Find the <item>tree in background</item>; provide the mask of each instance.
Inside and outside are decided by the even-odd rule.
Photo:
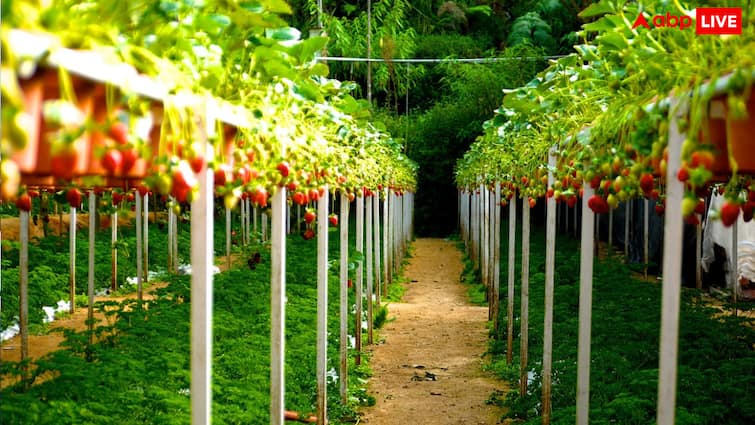
[[[395,135],[405,137],[406,154],[419,164],[421,170],[415,211],[418,234],[444,236],[456,230],[456,192],[453,182],[453,165],[482,131],[482,123],[491,117],[502,100],[502,90],[526,84],[545,64],[544,56],[572,53],[576,39],[574,35],[580,24],[578,13],[593,0],[469,0],[449,1],[427,0],[372,0],[372,57],[384,59],[383,63],[373,63],[373,117]],[[367,0],[347,1],[323,0],[323,25],[329,37],[328,55],[362,58],[367,56]],[[364,62],[330,62],[330,73],[338,79],[356,81],[359,94],[366,98],[367,68]],[[317,0],[293,0],[291,22],[305,33],[317,25]],[[391,60],[398,58],[481,58],[505,57],[505,61],[476,64],[397,64]]]

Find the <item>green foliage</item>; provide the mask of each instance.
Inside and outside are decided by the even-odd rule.
[[[507,42],[511,46],[515,46],[526,43],[542,48],[548,52],[555,51],[556,41],[551,34],[551,26],[541,18],[538,12],[528,12],[528,13],[516,19],[513,23],[512,30],[509,34]]]
[[[596,259],[593,284],[591,390],[590,417],[593,423],[647,424],[654,422],[658,379],[658,349],[661,287],[657,284],[634,280],[627,266],[615,261]],[[679,384],[677,394],[677,423],[694,424],[748,424],[755,420],[755,412],[744,393],[755,384],[755,354],[752,350],[755,338],[751,319],[730,317],[713,318],[716,310],[701,303],[696,291],[682,292],[682,302],[679,350]],[[579,290],[578,277],[579,250],[576,240],[564,237],[557,240],[554,305],[553,386],[553,418],[559,418],[556,423],[572,423],[575,412],[577,339]],[[545,247],[544,229],[534,228],[531,236],[529,324],[529,370],[536,372],[525,397],[520,397],[517,391],[511,391],[506,401],[510,416],[528,424],[540,423],[538,410],[541,380],[539,364],[542,354],[544,278],[543,272]],[[513,382],[518,382],[519,324],[520,289],[516,287],[513,360],[512,366],[504,366],[506,337],[506,310],[501,309],[499,331],[489,349],[494,354],[493,369]],[[501,270],[507,270],[507,256],[503,251]],[[515,281],[519,284],[520,265],[517,261]]]
[[[191,292],[189,276],[166,276],[170,286],[156,290],[157,297],[146,310],[135,300],[97,305],[99,310],[108,309],[109,320],[95,329],[96,345],[88,347],[88,332],[65,331],[67,350],[55,352],[37,361],[35,371],[21,385],[3,390],[0,414],[8,424],[61,422],[103,424],[187,423],[189,416],[190,359],[189,346]],[[261,261],[253,271],[246,266],[216,275],[214,281],[213,422],[234,424],[269,422],[270,306],[270,251],[263,248]],[[309,412],[315,411],[315,334],[317,286],[316,281],[316,243],[292,234],[287,240],[286,409]],[[375,403],[364,387],[370,372],[366,363],[357,368],[350,357],[349,404],[341,404],[337,382],[331,381],[329,391],[330,423],[353,423],[358,405]],[[332,301],[329,305],[329,368],[338,368],[339,305]],[[328,299],[337,300],[340,292],[337,270],[331,270]],[[330,257],[336,259],[340,250],[336,229],[331,229]],[[2,362],[2,376],[20,373],[21,364]],[[376,321],[384,323],[388,319],[385,307],[377,310]],[[47,372],[57,377],[42,383],[36,379]],[[40,278],[52,279],[44,268],[38,267]],[[164,249],[163,243],[156,242],[152,245],[158,253]],[[353,318],[349,326],[349,334],[354,334]],[[152,235],[160,242],[158,229]],[[354,303],[354,294],[350,293],[350,304]],[[34,383],[27,392],[23,386]],[[189,233],[187,228],[178,233]]]

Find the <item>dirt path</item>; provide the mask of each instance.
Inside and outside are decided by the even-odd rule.
[[[469,305],[466,290],[459,280],[462,271],[461,254],[451,242],[440,239],[418,239],[415,243],[415,251],[405,270],[409,283],[403,302],[389,304],[389,318],[394,318],[380,333],[381,342],[369,348],[372,354],[371,366],[374,374],[370,381],[370,392],[376,399],[376,405],[365,410],[362,423],[374,425],[405,424],[498,424],[503,411],[485,402],[494,390],[505,390],[505,385],[481,369],[487,341],[487,308]]]

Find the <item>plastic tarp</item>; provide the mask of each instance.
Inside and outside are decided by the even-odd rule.
[[[741,213],[738,218],[737,231],[737,265],[737,280],[744,278],[755,282],[755,222],[744,223]],[[720,220],[712,220],[709,214],[704,223],[702,254],[702,267],[707,273],[715,258],[714,245],[720,246],[726,253],[726,259],[731,258],[730,254],[732,243],[732,238],[734,226],[728,228],[724,227]],[[724,200],[723,196],[715,194],[711,197],[710,212],[719,210]],[[730,287],[729,267],[726,267],[726,286]]]

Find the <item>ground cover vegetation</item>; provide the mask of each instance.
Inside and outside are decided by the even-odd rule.
[[[106,313],[107,320],[94,329],[96,343],[89,347],[87,331],[65,331],[65,350],[56,351],[34,362],[30,375],[16,385],[3,389],[0,413],[8,424],[39,423],[187,423],[190,415],[189,321],[191,296],[189,276],[165,275],[168,286],[157,290],[157,299],[148,302],[148,309],[132,298],[121,303],[100,302],[97,309]],[[252,271],[245,262],[215,276],[214,304],[213,421],[217,423],[244,423],[267,422],[269,414],[270,252],[265,246],[254,244],[235,251],[243,257],[260,251],[261,260]],[[316,321],[316,242],[294,234],[288,237],[287,274],[286,408],[301,412],[314,412],[316,399],[315,372],[315,328],[310,325]],[[350,357],[349,402],[345,405],[339,401],[337,378],[339,310],[338,302],[331,302],[329,308],[329,356],[332,368],[329,393],[331,423],[353,422],[358,406],[371,400],[363,387],[369,373],[368,362],[357,367]],[[331,267],[329,299],[338,300],[338,269]],[[24,373],[20,363],[3,362],[2,373],[11,375]],[[336,228],[330,228],[330,255],[337,259],[339,248]],[[33,248],[44,256],[45,248],[60,238],[52,237]],[[189,239],[179,238],[180,249],[188,249]],[[354,323],[351,319],[349,334],[354,335]],[[178,231],[189,235],[189,228]],[[349,303],[355,302],[352,291]]]
[[[655,418],[658,377],[658,349],[660,324],[661,282],[643,280],[616,256],[596,258],[593,283],[592,345],[590,421],[597,424],[651,424]],[[682,293],[677,420],[678,424],[750,424],[755,418],[750,391],[755,385],[755,331],[752,318],[723,314],[696,290],[686,288]],[[579,282],[579,243],[570,236],[558,235],[555,268],[552,424],[574,423],[576,391]],[[542,358],[544,299],[545,228],[534,225],[531,238],[529,324],[529,368],[532,377],[526,395],[520,395],[516,384],[507,395],[491,395],[491,401],[504,403],[508,410],[508,416],[518,423],[540,424],[541,379],[539,365]],[[520,278],[521,233],[518,229],[517,248],[513,363],[506,364],[506,332],[507,326],[505,292],[501,304],[498,333],[494,331],[489,350],[492,357],[491,367],[502,378],[515,383],[519,380]],[[506,287],[507,247],[504,242],[501,251],[502,288]],[[723,301],[722,307],[733,312],[732,306]]]

